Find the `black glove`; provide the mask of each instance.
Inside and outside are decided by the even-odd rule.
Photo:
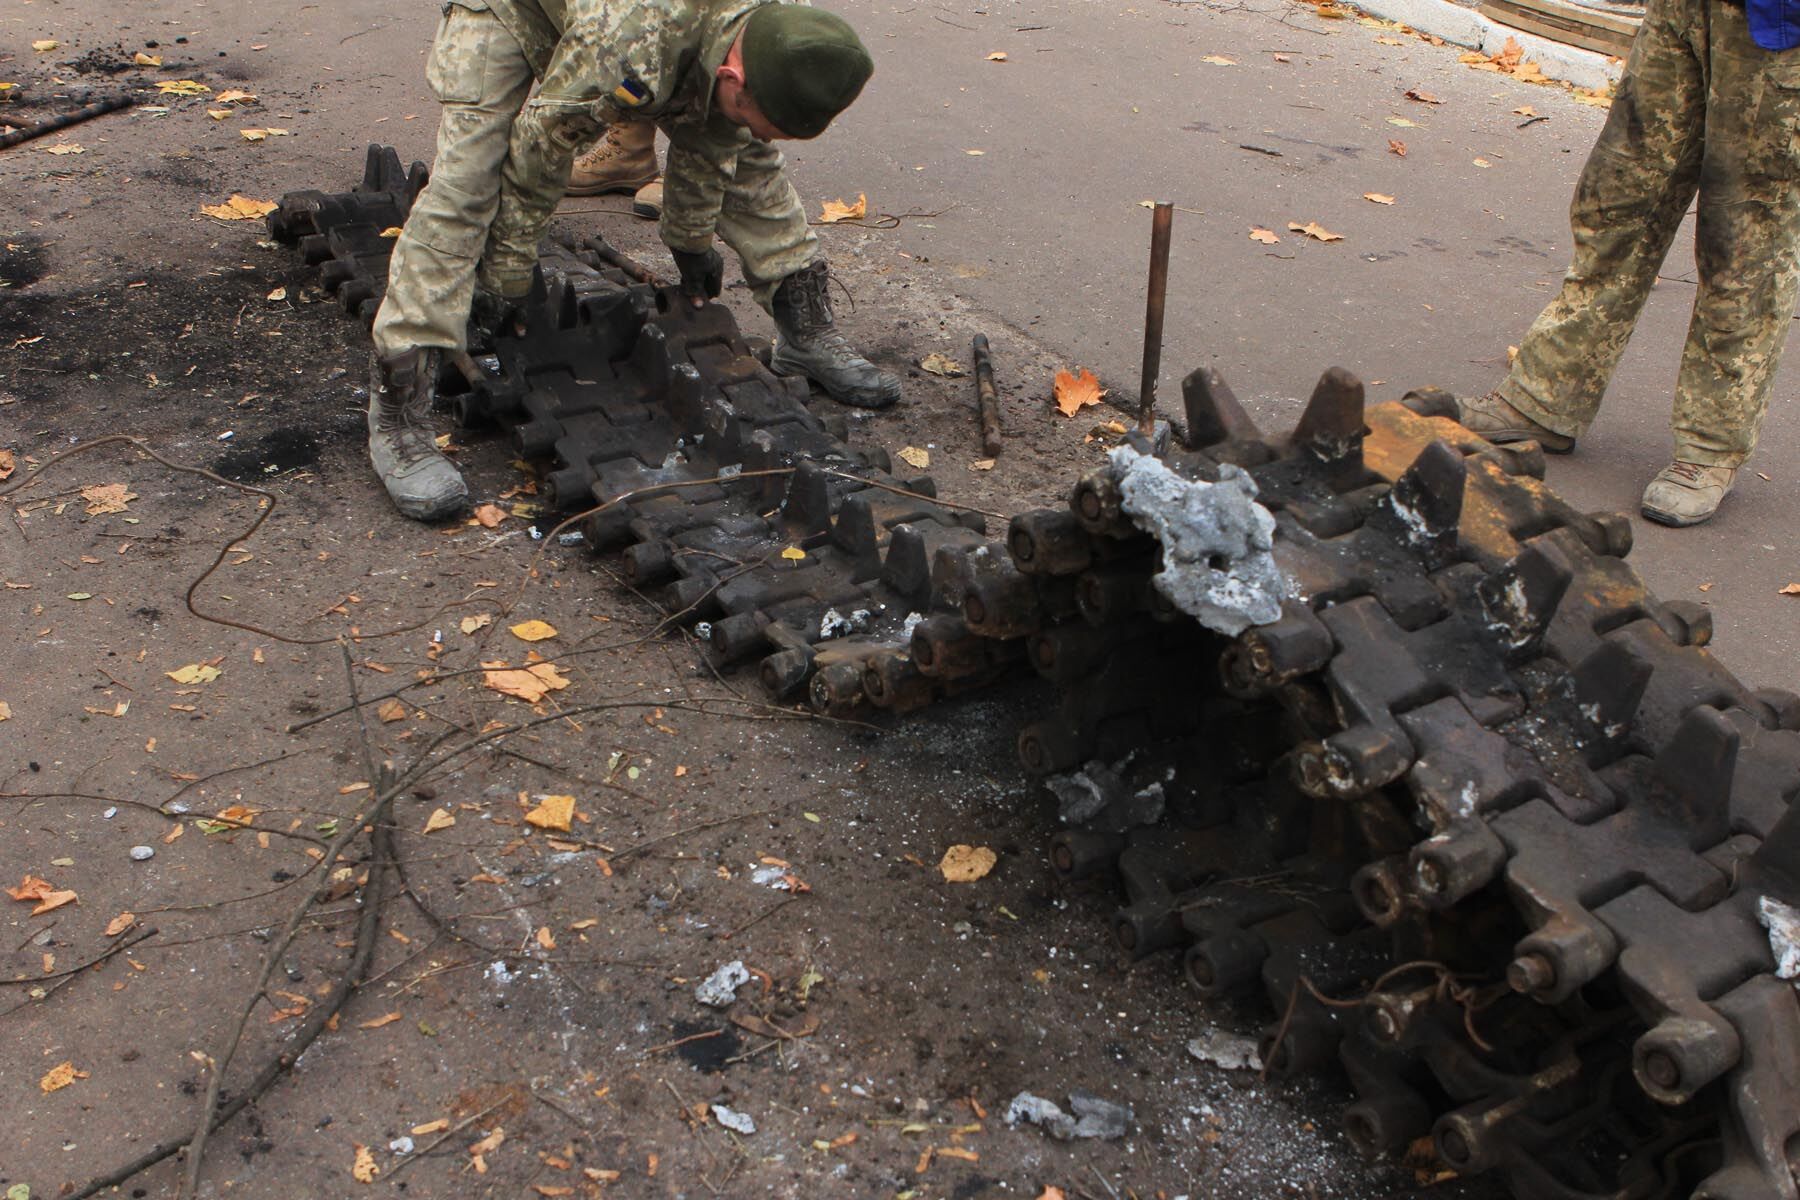
[[[722,256],[715,247],[701,252],[690,252],[672,249],[671,254],[678,268],[680,280],[679,287],[682,294],[698,301],[718,297],[722,291],[724,265]]]
[[[524,315],[520,306],[524,298],[511,299],[478,286],[474,292],[469,320],[468,341],[471,350],[477,353],[487,353],[492,351],[501,335],[508,334],[516,336],[523,333]]]

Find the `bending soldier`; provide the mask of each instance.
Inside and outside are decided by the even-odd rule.
[[[776,322],[775,370],[809,377],[840,403],[883,408],[899,399],[900,383],[858,354],[837,331],[826,291],[828,270],[773,140],[816,137],[856,98],[873,69],[867,50],[843,19],[819,9],[764,0],[449,0],[430,58],[427,81],[443,104],[434,169],[393,250],[388,289],[375,323],[369,423],[371,461],[400,512],[422,520],[447,516],[466,504],[467,488],[423,425],[443,357],[464,348],[471,311],[478,321],[502,318],[530,289],[539,239],[565,188],[576,152],[614,121],[652,119],[670,138],[660,234],[677,262],[682,290],[700,304],[721,291],[723,268],[714,235],[736,250],[753,295]]]

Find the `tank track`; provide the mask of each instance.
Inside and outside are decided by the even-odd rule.
[[[1262,1054],[1271,1072],[1312,1071],[1338,1064],[1360,1098],[1344,1113],[1346,1136],[1372,1157],[1430,1140],[1443,1164],[1460,1173],[1498,1172],[1520,1198],[1794,1200],[1800,1152],[1800,999],[1780,975],[1767,924],[1800,905],[1800,696],[1744,687],[1704,649],[1712,631],[1706,608],[1652,598],[1626,563],[1630,521],[1618,514],[1581,514],[1544,487],[1536,446],[1494,447],[1455,423],[1447,393],[1367,406],[1357,380],[1336,369],[1325,374],[1293,433],[1265,436],[1215,374],[1184,380],[1185,446],[1136,439],[1078,482],[1067,507],[1014,517],[1003,546],[976,517],[938,503],[930,479],[897,477],[883,452],[852,449],[804,392],[770,373],[721,305],[695,310],[607,265],[597,246],[548,248],[524,334],[501,337],[455,402],[463,421],[511,427],[516,450],[546,464],[545,499],[572,511],[617,501],[586,522],[594,549],[622,552],[623,573],[693,623],[727,662],[758,662],[767,689],[843,714],[866,706],[904,711],[1029,668],[1047,680],[1055,701],[1018,738],[1024,766],[1059,799],[1051,860],[1069,881],[1112,880],[1124,895],[1113,922],[1119,946],[1135,957],[1168,950],[1203,1000],[1261,992],[1272,1008]],[[326,286],[366,319],[386,278],[383,230],[401,223],[424,169],[402,170],[391,150],[371,147],[364,184],[349,194],[291,193],[269,220],[275,235],[298,243]]]

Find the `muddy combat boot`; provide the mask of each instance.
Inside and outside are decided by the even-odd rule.
[[[1643,495],[1641,511],[1646,518],[1664,525],[1682,527],[1703,523],[1711,518],[1734,487],[1736,468],[1712,466],[1675,461],[1654,478]]]
[[[368,413],[369,449],[371,463],[399,512],[416,520],[435,520],[457,513],[466,503],[469,494],[460,473],[437,448],[427,421],[435,395],[435,378],[443,351],[433,348],[411,350],[387,359],[373,358]]]
[[[565,195],[573,196],[593,196],[618,193],[634,193],[657,179],[659,174],[654,146],[656,128],[653,122],[642,120],[621,122],[608,126],[603,136],[589,150],[574,161]]]
[[[1537,441],[1544,451],[1551,454],[1567,454],[1573,450],[1576,439],[1541,426],[1502,398],[1497,390],[1478,399],[1459,399],[1460,422],[1471,431],[1497,445],[1501,445],[1529,440]]]
[[[857,352],[837,330],[827,294],[828,268],[822,260],[811,264],[785,279],[771,298],[771,310],[778,332],[769,366],[775,373],[805,376],[823,388],[833,399],[851,406],[874,409],[890,407],[901,397],[900,380],[881,370]]]

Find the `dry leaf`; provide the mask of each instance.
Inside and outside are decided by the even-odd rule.
[[[138,498],[136,494],[128,492],[126,484],[118,483],[83,487],[80,494],[86,503],[86,514],[95,515],[126,512],[129,501]]]
[[[471,523],[475,523],[487,528],[496,528],[508,515],[505,510],[496,505],[489,503],[477,506],[473,511]]]
[[[1292,231],[1301,233],[1310,238],[1324,242],[1331,242],[1343,239],[1342,235],[1333,233],[1325,229],[1316,222],[1309,222],[1303,225],[1299,223],[1290,221],[1287,227]]]
[[[235,194],[227,202],[217,205],[202,205],[199,210],[204,214],[218,219],[231,221],[262,218],[277,207],[276,202],[259,200]]]
[[[161,57],[147,54],[140,51],[134,54],[133,61],[135,65],[157,67],[164,65]]]
[[[11,720],[12,714],[10,707],[6,702],[0,701],[0,721]]]
[[[3,481],[12,475],[16,467],[16,460],[13,450],[0,448],[0,481]]]
[[[380,232],[379,236],[387,239],[394,239],[399,237],[403,231],[402,227],[398,226],[392,226],[384,229]]]
[[[45,148],[44,152],[53,155],[68,155],[85,153],[85,148],[79,144],[71,143],[61,143]]]
[[[210,87],[191,79],[160,81],[156,84],[158,92],[165,94],[180,95],[198,95],[211,93]]]
[[[1612,98],[1609,92],[1586,88],[1572,88],[1572,98],[1579,103],[1593,106],[1611,108]]]
[[[934,352],[918,362],[920,367],[929,373],[943,377],[960,377],[966,373],[963,367],[954,360],[941,353]]]
[[[266,128],[244,128],[239,130],[241,136],[250,142],[261,142],[270,137],[285,136],[290,136],[290,131],[282,128],[268,127]]]
[[[1417,89],[1410,89],[1404,93],[1406,98],[1419,102],[1435,105],[1442,104],[1442,100],[1433,94]]]
[[[954,883],[978,881],[988,875],[997,863],[997,855],[991,848],[957,844],[948,848],[940,861],[939,869],[945,881]]]
[[[538,805],[524,815],[528,824],[541,829],[567,832],[571,830],[574,811],[575,797],[571,795],[540,795]]]
[[[369,1148],[357,1143],[354,1147],[354,1160],[350,1171],[357,1181],[365,1184],[372,1183],[380,1171]]]
[[[522,641],[535,642],[556,637],[558,632],[555,627],[544,621],[533,619],[510,626],[510,632]]]
[[[794,546],[787,546],[781,552],[780,557],[785,560],[794,561],[803,561],[806,557],[806,552],[798,547]]]
[[[402,1014],[396,1010],[379,1017],[360,1023],[358,1027],[364,1029],[378,1029],[401,1019]]]
[[[1779,589],[1778,594],[1787,595],[1800,595],[1800,582],[1794,582],[1786,585]]]
[[[221,669],[213,665],[196,663],[184,666],[174,671],[165,672],[166,677],[180,684],[189,685],[210,683],[221,676]]]
[[[1698,590],[1702,592],[1709,592],[1715,585],[1712,581],[1698,585]]]
[[[466,635],[471,634],[492,624],[492,614],[484,613],[463,618],[459,626],[461,632]]]
[[[985,56],[985,61],[998,62],[1004,62],[1008,61],[1008,56],[1006,52],[1002,51],[994,51]]]
[[[134,913],[127,911],[121,913],[105,926],[104,935],[110,938],[117,936],[133,926],[137,921]]]
[[[1472,160],[1474,166],[1486,169],[1490,167],[1491,163],[1485,158],[1478,157]]]
[[[823,202],[820,223],[834,223],[845,220],[860,220],[867,216],[867,203],[866,194],[859,194],[857,201],[853,204],[849,204],[840,199]]]
[[[1537,115],[1535,109],[1529,105],[1523,105],[1512,110],[1515,115],[1530,117]]]
[[[907,445],[898,452],[897,457],[916,469],[926,469],[930,463],[930,453],[925,449]]]
[[[984,458],[975,460],[969,464],[969,469],[977,471],[991,471],[996,466],[997,460],[993,458]]]
[[[438,807],[432,811],[422,832],[428,834],[454,826],[456,822],[455,818],[446,808]]]
[[[415,1137],[423,1136],[447,1130],[450,1124],[449,1119],[441,1118],[433,1121],[412,1127],[408,1132]]]
[[[521,668],[509,668],[505,662],[484,662],[484,684],[491,689],[534,704],[550,691],[561,690],[569,686],[569,681],[553,663],[541,662]]]
[[[224,120],[232,115],[232,110],[228,109],[208,109],[207,114],[210,118],[216,121]]]
[[[54,1092],[70,1085],[77,1080],[88,1078],[88,1073],[74,1068],[71,1061],[65,1061],[50,1069],[39,1081],[40,1090],[45,1093]]]
[[[1404,128],[1411,128],[1418,127],[1416,123],[1404,117],[1391,116],[1386,120],[1389,124]]]
[[[56,39],[41,39],[32,41],[32,50],[42,53],[47,53],[56,50],[60,44]]]
[[[1083,408],[1099,404],[1106,393],[1090,370],[1078,367],[1073,374],[1067,370],[1059,370],[1054,379],[1053,394],[1057,408],[1066,416],[1073,416]]]
[[[536,933],[535,940],[540,947],[547,951],[554,951],[557,946],[555,936],[547,925],[539,928]]]
[[[255,94],[239,89],[233,88],[221,92],[214,98],[217,103],[256,103],[258,98]]]
[[[1233,66],[1238,65],[1237,61],[1226,56],[1213,54],[1202,56],[1200,61],[1214,65],[1229,66]]]
[[[1377,44],[1392,46],[1400,46],[1406,43],[1401,39],[1385,36],[1381,36],[1374,39]]]
[[[1393,205],[1395,202],[1395,198],[1389,195],[1373,192],[1363,193],[1363,199],[1382,205]]]
[[[1259,227],[1253,227],[1249,234],[1250,240],[1265,244],[1278,244],[1281,240],[1278,235],[1271,230]]]
[[[406,719],[408,712],[407,706],[396,697],[391,697],[376,708],[376,715],[383,723],[391,723]]]
[[[1405,157],[1407,151],[1406,144],[1402,141],[1390,139],[1388,143],[1389,152],[1400,157]]]
[[[492,1152],[504,1143],[506,1135],[503,1127],[496,1127],[493,1131],[469,1147],[469,1152],[473,1155],[484,1155]]]
[[[971,156],[981,156],[985,155],[985,150],[979,149],[965,149],[964,154]]]

